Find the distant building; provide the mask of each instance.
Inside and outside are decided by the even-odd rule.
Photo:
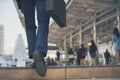
[[[3,56],[0,56],[0,67],[6,67],[7,65],[5,60]]]
[[[4,53],[4,26],[2,25],[0,25],[0,55],[3,55]]]
[[[25,67],[26,65],[26,61],[25,61],[27,57],[27,53],[26,50],[23,39],[21,34],[18,34],[17,37],[15,44],[14,50],[13,53],[13,61],[16,61],[16,67]]]

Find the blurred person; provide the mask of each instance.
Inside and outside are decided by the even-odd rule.
[[[57,49],[56,54],[58,61],[60,61],[60,52],[58,47]]]
[[[96,65],[96,61],[98,57],[98,49],[93,40],[92,39],[90,48],[89,52],[92,59],[92,65]]]
[[[47,66],[50,66],[51,64],[51,60],[49,56],[47,58]]]
[[[27,38],[28,46],[29,54],[29,58],[33,59],[31,58],[33,58],[35,63],[35,67],[38,74],[43,77],[46,75],[46,71],[47,71],[44,59],[45,55],[46,57],[48,46],[48,36],[49,24],[49,20],[50,16],[47,14],[46,9],[46,1],[44,0],[16,0],[18,5],[18,8],[21,9],[22,13],[23,12],[25,20],[25,25]],[[35,23],[35,8],[37,13],[38,28],[38,30]]]
[[[68,50],[69,58],[69,65],[73,65],[74,59],[74,53],[71,47],[69,51]]]
[[[74,66],[77,65],[77,48],[74,52],[74,60],[73,64]]]
[[[51,66],[55,66],[56,65],[56,61],[52,58],[51,59]]]
[[[112,35],[112,42],[111,49],[113,45],[114,44],[115,55],[117,64],[120,65],[120,33],[117,27],[115,28],[114,29]]]
[[[80,50],[78,48],[76,52],[77,56],[77,65],[80,65],[81,55]]]
[[[106,51],[104,54],[105,59],[106,63],[106,64],[110,64],[111,58],[111,56],[107,48]]]
[[[81,44],[80,53],[81,57],[80,60],[80,64],[85,65],[86,65],[86,61],[85,58],[87,54],[87,49],[85,48],[83,44]]]

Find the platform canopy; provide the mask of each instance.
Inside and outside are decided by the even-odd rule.
[[[60,45],[58,46],[63,46],[65,40],[67,44],[70,44],[72,40],[73,46],[79,46],[80,43],[82,43],[86,45],[92,40],[94,40],[96,39],[97,44],[106,43],[110,41],[111,41],[112,33],[114,27],[119,26],[119,13],[120,5],[119,7],[120,0],[68,0],[67,7],[66,5],[67,13],[67,26],[64,28],[60,28],[55,22],[51,25],[50,25],[48,41],[51,43],[54,43]],[[21,20],[23,23],[23,19],[21,16]],[[118,25],[117,26],[116,21],[118,21]]]
[[[55,23],[52,24],[50,28],[49,35],[49,42],[55,43],[58,44],[62,44],[65,38],[66,38],[66,42],[69,44],[71,36],[72,33],[73,45],[75,46],[79,46],[79,42],[80,36],[79,37],[80,31],[81,28],[82,42],[83,43],[85,44],[93,40],[94,31],[93,29],[94,25],[96,29],[96,39],[98,44],[99,44],[111,41],[112,34],[113,28],[117,26],[115,23],[116,21],[116,19],[119,14],[119,6],[117,6],[119,2],[119,0],[118,1],[116,0],[69,0],[69,2],[67,6],[67,27],[63,28],[61,28]]]

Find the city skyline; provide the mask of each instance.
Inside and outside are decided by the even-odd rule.
[[[17,34],[22,34],[23,36],[24,41],[25,45],[27,45],[25,32],[18,16],[18,14],[16,10],[16,8],[13,2],[13,0],[0,0],[0,12],[1,10],[0,17],[0,25],[3,25],[4,27],[4,33],[5,31],[4,38],[5,41],[4,42],[5,49],[5,53],[3,54],[7,55],[11,54],[12,51],[15,43],[16,37],[17,39]]]

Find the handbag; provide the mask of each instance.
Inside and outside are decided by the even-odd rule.
[[[46,8],[47,14],[49,14],[54,20],[61,28],[64,27],[66,27],[66,5],[64,0],[46,0]]]

